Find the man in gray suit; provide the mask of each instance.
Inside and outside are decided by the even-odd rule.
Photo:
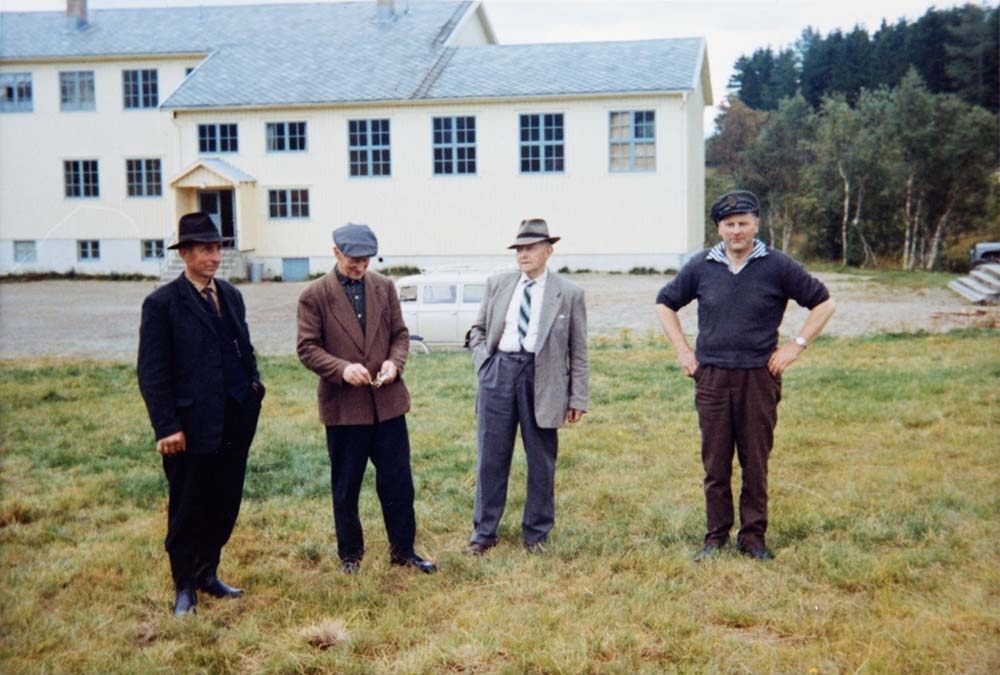
[[[464,553],[479,556],[497,544],[497,531],[505,505],[516,431],[519,425],[527,461],[527,496],[521,525],[524,544],[530,552],[542,553],[555,520],[554,480],[558,443],[557,429],[565,422],[577,423],[587,409],[589,368],[587,350],[586,313],[583,290],[545,267],[559,238],[550,236],[546,220],[533,219],[522,221],[515,241],[509,248],[515,250],[519,271],[493,275],[487,282],[485,294],[476,319],[471,328],[469,342],[478,379],[477,412],[478,461],[473,535]]]

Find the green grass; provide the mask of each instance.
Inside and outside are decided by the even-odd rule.
[[[369,552],[360,576],[340,574],[333,537],[325,443],[315,408],[315,379],[292,358],[265,359],[261,365],[269,392],[249,468],[243,510],[220,569],[225,579],[248,590],[236,601],[202,600],[199,615],[179,620],[169,615],[172,593],[162,541],[165,527],[165,484],[131,366],[92,362],[5,361],[0,372],[0,673],[692,673],[1000,673],[1000,354],[996,330],[972,330],[944,335],[900,335],[819,341],[786,375],[771,473],[771,563],[760,564],[728,551],[711,562],[695,565],[705,519],[692,384],[680,375],[666,342],[654,336],[605,338],[592,344],[591,411],[578,426],[562,431],[557,484],[557,525],[545,556],[530,556],[519,547],[525,462],[518,449],[500,545],[478,560],[460,555],[470,532],[475,462],[474,377],[465,352],[413,356],[405,372],[414,403],[409,419],[417,493],[418,551],[438,561],[441,573],[428,577],[390,566],[371,471],[361,498]]]

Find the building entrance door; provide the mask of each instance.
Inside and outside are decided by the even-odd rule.
[[[199,210],[209,215],[213,222],[219,230],[223,239],[223,248],[233,248],[236,244],[236,231],[233,204],[234,190],[204,190],[198,192]]]

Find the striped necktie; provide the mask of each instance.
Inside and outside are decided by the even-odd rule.
[[[518,328],[519,346],[523,349],[523,343],[528,331],[528,326],[531,313],[531,289],[536,282],[532,280],[528,280],[525,284],[518,315]]]

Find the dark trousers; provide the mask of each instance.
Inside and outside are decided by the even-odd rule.
[[[505,507],[516,433],[519,426],[526,456],[527,470],[526,500],[522,520],[522,535],[527,546],[545,540],[555,523],[554,484],[558,444],[558,430],[541,428],[536,423],[534,411],[534,359],[532,354],[498,352],[483,365],[478,375],[479,382],[477,398],[477,437],[478,445],[476,493],[472,541],[489,546],[496,542],[498,529]]]
[[[223,546],[228,542],[239,514],[249,449],[255,433],[261,405],[258,397],[250,396],[242,404],[230,398],[226,402],[224,418],[223,446],[217,453],[203,454],[184,453],[163,457],[163,466],[168,482],[168,519],[165,547],[170,560],[172,575],[176,589],[196,587],[198,583],[216,574]]]
[[[331,466],[331,481],[334,521],[339,557],[343,560],[361,560],[365,552],[363,532],[358,509],[360,491],[368,461],[372,462],[376,472],[376,491],[380,502],[391,555],[413,556],[415,535],[414,492],[410,462],[410,448],[405,416],[399,417],[369,425],[326,426],[328,452]]]
[[[738,547],[747,548],[764,547],[768,512],[768,462],[773,443],[773,434],[777,421],[777,407],[781,397],[781,381],[773,377],[766,368],[744,369],[727,369],[705,366],[699,369],[696,380],[696,401],[702,440],[702,459],[705,472],[704,485],[707,522],[706,544],[724,545],[735,521],[731,480],[734,450],[741,466],[742,482],[739,498],[740,527],[737,537]]]

